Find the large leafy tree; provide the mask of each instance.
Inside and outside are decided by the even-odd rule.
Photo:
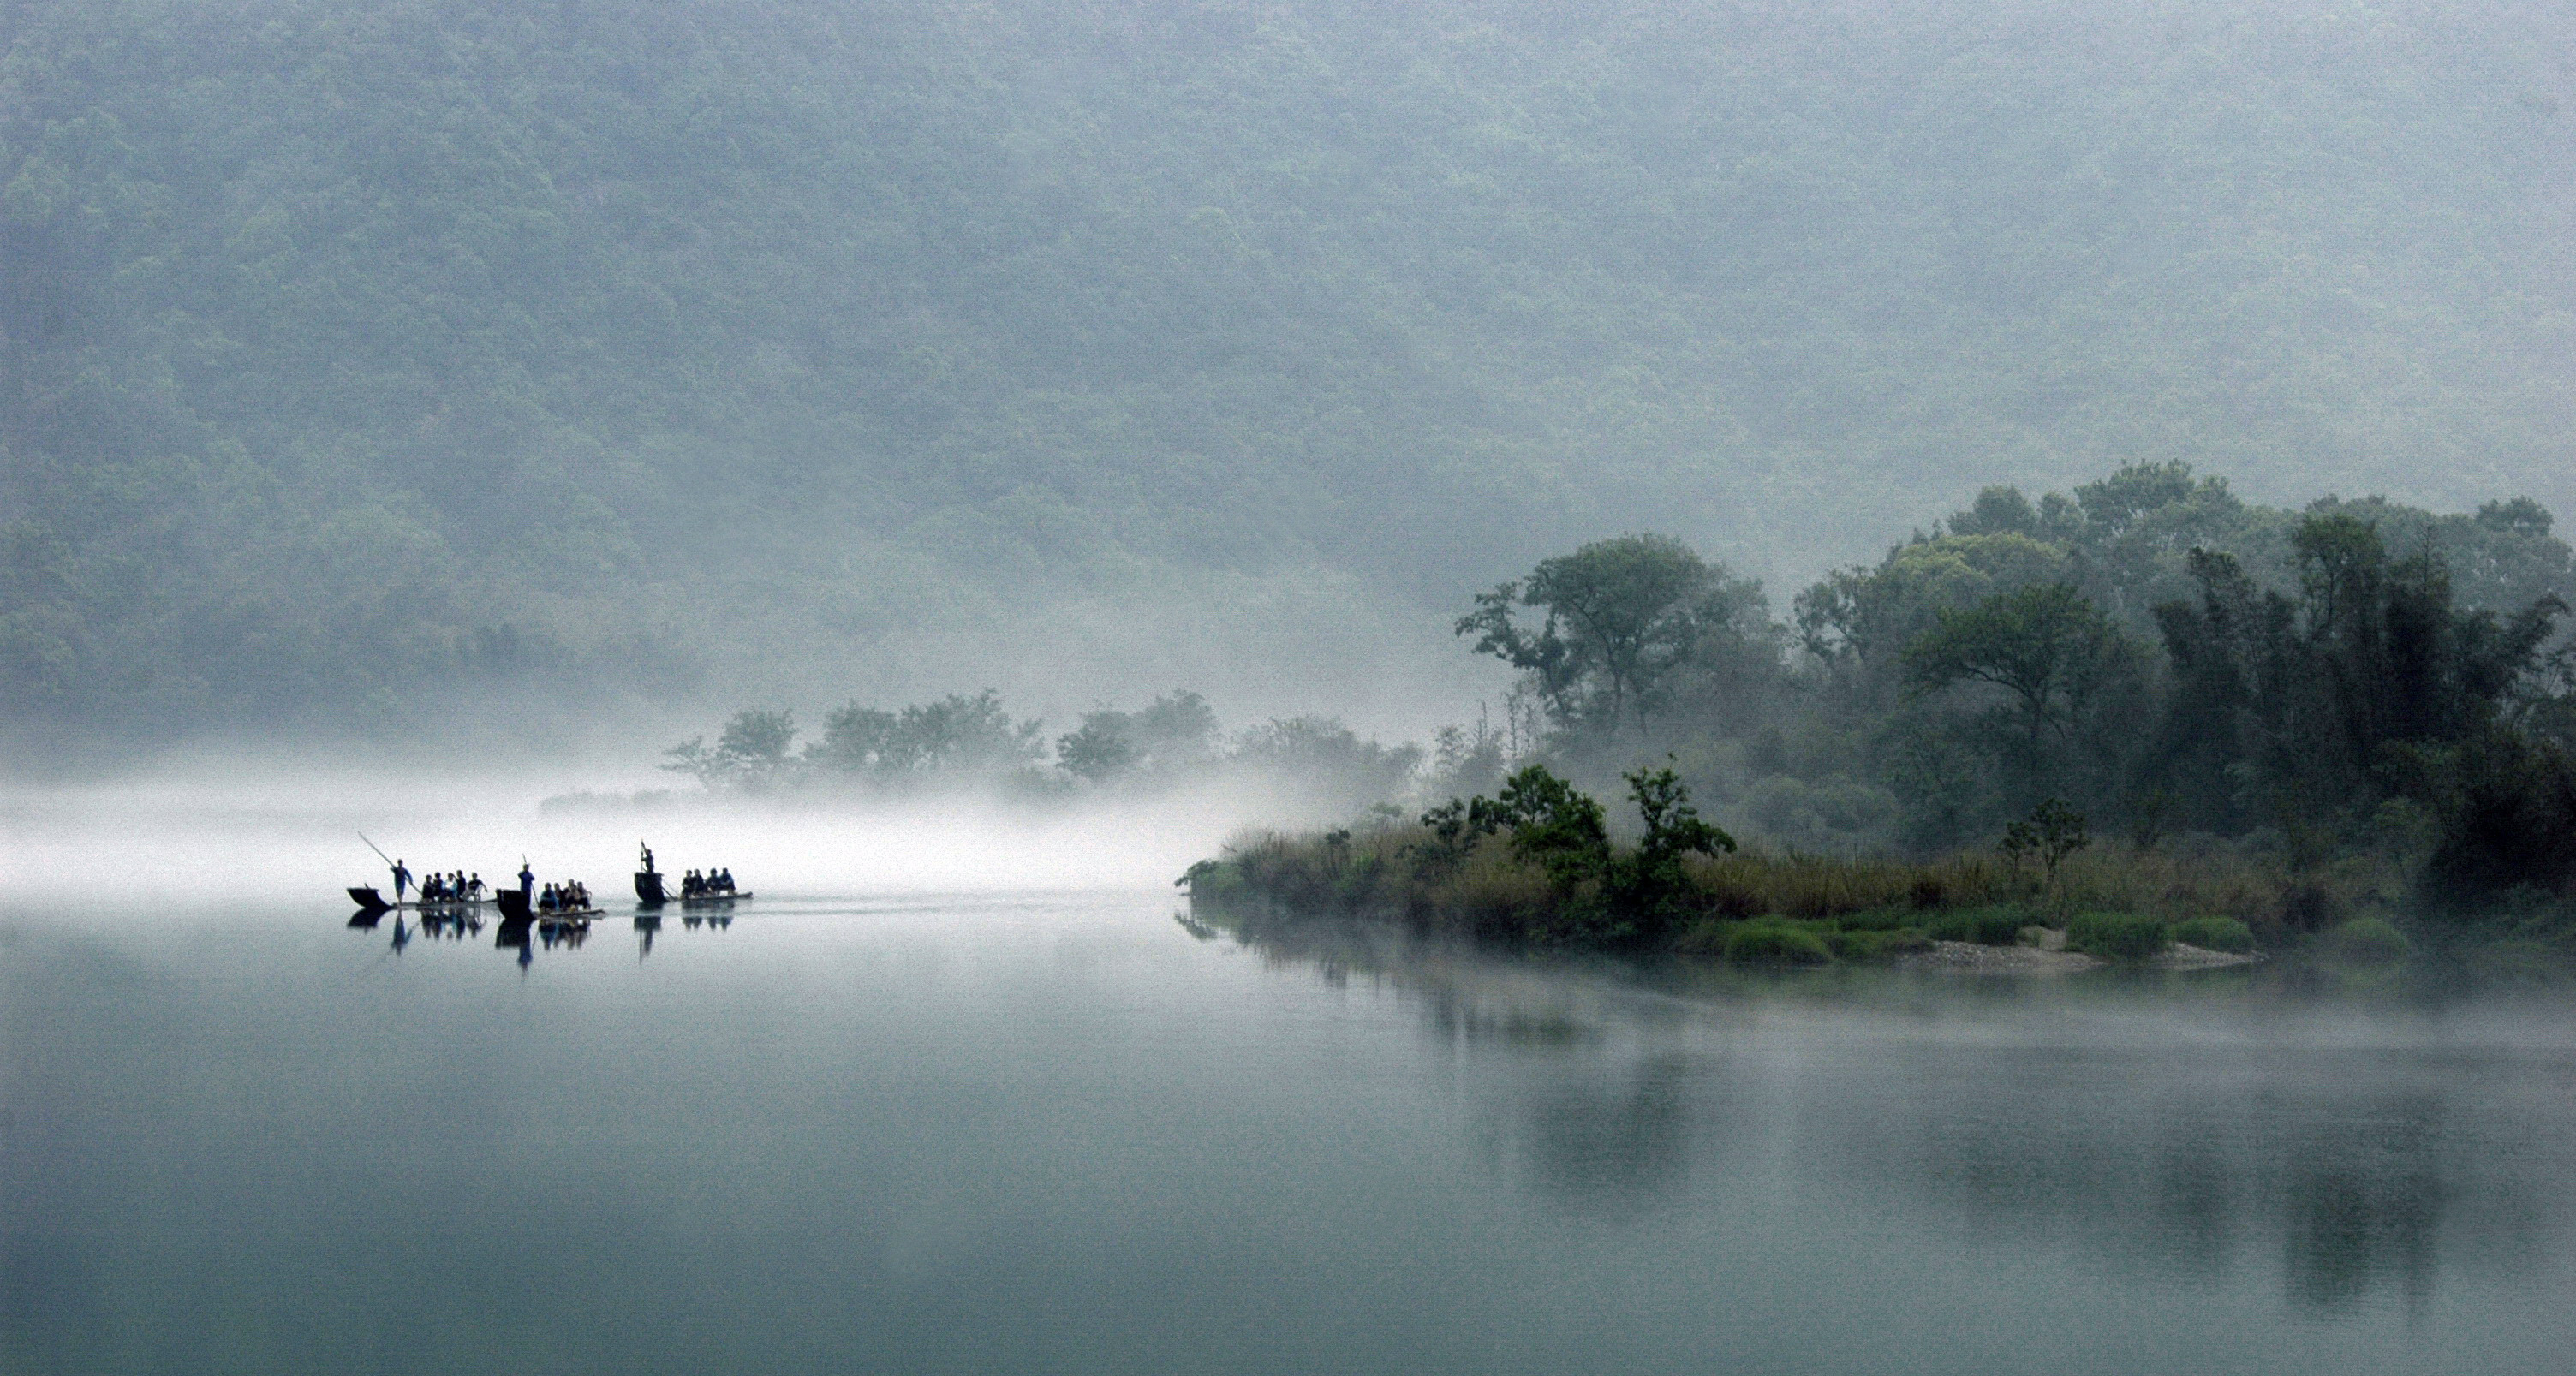
[[[2347,510],[2329,509],[2303,517],[2290,533],[2297,592],[2262,591],[2229,556],[2194,550],[2190,564],[2202,590],[2197,605],[2176,601],[2156,610],[2174,672],[2166,732],[2177,774],[2211,785],[2221,779],[2256,782],[2275,799],[2303,798],[2330,810],[2398,786],[2399,747],[2446,748],[2482,733],[2526,696],[2552,661],[2550,641],[2566,603],[2550,592],[2507,614],[2458,606],[2447,561],[2428,549],[2393,558],[2376,523]],[[2213,798],[2201,810],[2213,820],[2231,811]]]
[[[1561,725],[1596,724],[1614,733],[1624,721],[1643,723],[1662,698],[1669,675],[1698,649],[1705,635],[1733,625],[1750,586],[1702,559],[1686,544],[1668,536],[1645,534],[1589,543],[1571,554],[1544,560],[1524,579],[1506,583],[1476,598],[1474,609],[1455,624],[1458,636],[1477,635],[1476,648],[1528,673]],[[1515,620],[1515,605],[1542,613],[1535,631]]]
[[[2035,776],[2044,769],[2051,738],[2064,739],[2077,724],[2112,674],[2129,659],[2130,645],[2101,612],[2069,584],[2052,583],[1997,595],[1966,611],[1941,611],[1934,628],[1909,647],[1905,655],[1907,691],[1918,699],[1966,683],[1986,684],[2005,696],[2004,712],[2020,742],[2024,760]]]

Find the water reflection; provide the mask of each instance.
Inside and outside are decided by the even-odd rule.
[[[632,924],[642,962],[520,929],[501,959],[577,978],[506,978],[485,943],[420,932],[403,961],[312,913],[0,915],[0,1371],[1221,1372],[1233,1376],[1388,1370],[1506,1376],[1725,1369],[1935,1376],[2102,1369],[2147,1376],[2555,1370],[2576,1333],[2568,1310],[2576,1019],[2563,1004],[2400,1009],[2292,1001],[2259,984],[1991,986],[1853,976],[1762,980],[1478,954],[1369,931],[1281,938],[1174,930],[1158,898],[811,904],[737,930]],[[517,1307],[422,1276],[570,1277],[579,1302]]]
[[[1418,940],[1386,926],[1299,924],[1278,931],[1232,932],[1274,970],[1310,972],[1329,986],[1346,989],[1356,981],[1387,989],[1418,1010],[1426,1037],[1468,1059],[1494,1161],[1559,1203],[1632,1211],[1648,1207],[1687,1186],[1696,1154],[1713,1154],[1730,1126],[1725,1058],[1674,1042],[1675,1009],[1597,979],[1618,967],[1587,963],[1511,963],[1450,943]],[[1184,917],[1183,927],[1202,940],[1221,929]]]
[[[1509,961],[1367,928],[1232,932],[1274,969],[1388,988],[1420,1009],[1423,1036],[1459,1057],[1504,1161],[1542,1194],[1570,1202],[1666,1206],[1722,1180],[1841,1200],[1986,1244],[2064,1246],[2112,1268],[2184,1278],[2266,1273],[2289,1308],[2323,1316],[2389,1304],[2413,1313],[2454,1273],[2527,1277],[2565,1263],[2574,1226],[2566,1183],[2576,1179],[2576,1017],[2560,1004],[2494,1013],[2494,1024],[2406,1006],[2335,1006],[2308,987],[2240,979],[2183,987],[2126,981],[2004,983],[1869,971],[1779,980],[1626,968],[1614,963]]]
[[[494,948],[519,952],[522,967],[531,962],[533,949],[572,951],[586,945],[592,926],[592,918],[562,919],[533,916],[519,919],[501,918],[494,925]],[[479,914],[468,911],[447,912],[434,909],[421,913],[415,925],[396,913],[391,946],[397,954],[415,940],[458,941],[480,936],[487,924]],[[639,958],[650,955],[663,928],[662,914],[641,911],[632,918]],[[713,932],[731,929],[732,914],[692,915],[683,918],[686,928]],[[358,912],[345,924],[352,930],[377,931],[386,912]]]
[[[1567,1197],[1649,1201],[1681,1184],[1689,1168],[1692,1128],[1706,1117],[1711,1106],[1693,1101],[1692,1065],[1685,1057],[1658,1055],[1624,1068],[1606,1082],[1583,1080],[1555,1084],[1526,1106],[1533,1163],[1542,1186]]]
[[[2300,1308],[2327,1313],[2381,1300],[2419,1306],[2444,1263],[2522,1272],[2564,1250],[2569,1226],[2560,1185],[2573,1163],[2563,1148],[2537,1154],[2516,1145],[2540,1131],[2563,1143],[2572,1121],[2565,1101],[2524,1097],[2512,1085],[2529,1067],[2510,1051],[2464,1065],[2454,1057],[2368,1056],[2315,1048],[2204,1048],[2179,1057],[2144,1046],[2118,1052],[2024,1053],[1914,1051],[1892,1057],[1878,1075],[1849,1069],[1808,1099],[1801,1146],[1836,1181],[1947,1209],[1990,1231],[2070,1238],[2093,1250],[2161,1270],[2214,1274],[2260,1264],[2277,1267],[2284,1297]]]

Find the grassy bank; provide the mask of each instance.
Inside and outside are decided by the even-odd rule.
[[[2070,930],[2070,946],[2111,955],[2137,953],[2137,927],[2225,950],[2279,944],[2357,916],[2387,917],[2396,876],[2366,865],[2296,880],[2261,860],[2229,854],[2103,853],[2068,857],[2052,879],[2037,867],[1973,852],[1926,860],[1821,857],[1750,850],[1685,859],[1660,921],[1616,921],[1597,880],[1566,887],[1543,865],[1516,853],[1508,835],[1481,837],[1453,863],[1440,863],[1440,840],[1429,826],[1398,826],[1367,833],[1249,834],[1191,873],[1192,898],[1212,908],[1275,917],[1363,917],[1490,941],[1551,945],[1643,947],[1800,964],[1888,955],[1946,940],[2016,945],[2030,928]]]
[[[2409,916],[2410,869],[2399,855],[2367,852],[2303,864],[2257,846],[2209,841],[2152,847],[2088,842],[2080,818],[2061,818],[2046,844],[2036,828],[1997,851],[1964,851],[1926,859],[1813,856],[1742,847],[1696,821],[1684,794],[1654,795],[1655,775],[1633,777],[1647,834],[1631,845],[1609,839],[1600,806],[1568,790],[1524,786],[1500,801],[1434,811],[1417,824],[1299,834],[1249,833],[1185,876],[1195,905],[1211,913],[1268,924],[1356,917],[1484,941],[1536,946],[1658,951],[1755,963],[1815,964],[1892,958],[1946,940],[1997,946],[2044,943],[2113,960],[2150,958],[2177,942],[2224,952],[2304,950],[2354,964],[2391,963],[2434,948],[2518,971],[2565,971],[2576,948],[2556,914],[2501,915],[2475,924],[2435,924]]]

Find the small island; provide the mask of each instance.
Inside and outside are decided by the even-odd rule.
[[[2563,974],[2576,964],[2576,653],[2558,630],[2576,580],[2546,511],[2521,498],[2446,517],[2384,502],[2322,499],[2296,512],[2256,506],[2176,463],[2136,465],[2037,504],[2001,486],[1867,566],[1832,572],[1774,620],[1761,588],[1667,536],[1633,535],[1592,543],[1474,599],[1455,630],[1518,672],[1506,731],[1444,732],[1432,806],[1378,807],[1340,827],[1246,834],[1182,877],[1200,918],[1245,927],[1360,918],[1521,947],[1660,953],[1777,965],[1888,963],[2047,973],[2121,961],[2208,968],[2289,953],[2383,966],[2418,953],[2493,972]]]
[[[1981,973],[2062,974],[2116,962],[2154,961],[2170,968],[2217,968],[2256,961],[2256,923],[2273,929],[2278,885],[2254,868],[2138,851],[2091,853],[2085,820],[2059,799],[2045,801],[2031,820],[2013,825],[1994,855],[1959,853],[1932,859],[1818,857],[1747,850],[1700,816],[1670,767],[1628,775],[1639,836],[1629,845],[1611,840],[1604,805],[1536,764],[1513,774],[1498,796],[1446,803],[1411,824],[1251,838],[1183,876],[1196,912],[1245,930],[1327,918],[1372,918],[1478,940],[1534,946],[1656,951],[1772,966],[1880,962]],[[2407,939],[2383,917],[2362,916],[2337,924],[2325,946],[2367,962],[2404,954]]]

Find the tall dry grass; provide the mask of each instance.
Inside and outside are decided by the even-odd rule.
[[[1690,903],[1702,920],[1733,921],[1757,918],[1831,919],[1897,909],[1924,913],[2014,905],[2053,925],[2086,911],[2135,913],[2174,922],[2212,916],[2233,918],[2260,932],[2305,931],[2352,913],[2391,909],[2404,883],[2392,862],[2359,857],[2320,871],[2292,873],[2278,857],[2214,844],[2187,854],[2110,845],[2069,856],[2052,881],[2035,862],[2016,866],[1993,852],[1968,851],[1927,859],[1817,856],[1755,849],[1689,860]],[[1462,856],[1443,856],[1427,828],[1402,826],[1351,834],[1252,832],[1236,837],[1224,853],[1226,892],[1254,898],[1285,914],[1323,913],[1392,918],[1478,936],[1545,936],[1583,896],[1558,893],[1543,869],[1515,858],[1505,837],[1485,837]]]

